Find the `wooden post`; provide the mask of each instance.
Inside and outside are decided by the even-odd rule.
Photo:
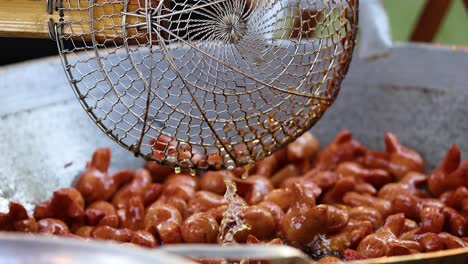
[[[52,19],[58,22],[59,16],[57,12],[53,15],[46,13],[46,1],[30,0],[0,0],[0,36],[7,37],[18,37],[41,38],[48,38],[49,34],[48,25],[49,20]]]
[[[452,0],[428,0],[411,35],[410,40],[414,42],[432,42],[439,30],[441,24],[452,3]],[[468,0],[465,0],[465,3],[468,2]]]
[[[73,22],[65,25],[63,34],[82,40],[89,40],[91,35],[95,35],[96,39],[113,38],[119,38],[122,34],[122,2],[110,2],[108,3],[104,0],[94,0],[94,3],[104,3],[93,8],[93,17],[90,17],[88,1],[70,0],[63,3],[65,10],[63,19],[67,22]],[[54,10],[50,15],[46,10],[46,0],[0,0],[0,36],[5,37],[49,38],[49,22],[58,23],[60,20],[59,12]],[[141,5],[140,0],[130,0],[127,7],[128,12],[136,11]],[[138,17],[127,16],[126,23],[134,23],[140,20]],[[135,29],[128,30],[127,35],[134,33]],[[95,28],[91,31],[91,24]]]

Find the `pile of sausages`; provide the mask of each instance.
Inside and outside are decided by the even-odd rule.
[[[256,163],[249,171],[249,178],[243,179],[245,168],[239,168],[232,171],[213,171],[194,176],[186,172],[175,174],[173,169],[152,163],[139,170],[125,170],[112,174],[108,172],[111,156],[110,149],[98,149],[73,188],[65,188],[54,192],[51,199],[37,205],[31,217],[19,203],[11,202],[8,214],[0,214],[0,231],[35,232],[78,238],[109,240],[152,248],[162,244],[191,243],[218,243],[219,227],[228,203],[223,195],[227,189],[222,177],[229,177],[237,184],[238,194],[249,205],[239,213],[249,228],[236,234],[234,239],[241,243],[288,244],[301,249],[323,263],[427,252],[464,247],[468,247],[468,160],[462,161],[459,148],[454,145],[448,151],[445,158],[435,170],[425,175],[425,162],[418,153],[402,145],[396,136],[390,133],[385,134],[385,151],[370,150],[353,138],[351,132],[343,131],[327,146],[321,150],[315,137],[308,132],[275,154]]]

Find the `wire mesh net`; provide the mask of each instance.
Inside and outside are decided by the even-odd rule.
[[[70,82],[85,110],[102,130],[121,145],[143,158],[176,167],[203,169],[219,169],[240,166],[268,156],[306,131],[319,119],[338,94],[341,81],[346,72],[352,54],[357,26],[357,1],[353,0],[154,0],[107,0],[81,1],[63,1],[58,9],[63,19],[56,26],[56,35],[62,60]]]

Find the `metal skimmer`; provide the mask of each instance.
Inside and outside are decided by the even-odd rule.
[[[217,169],[241,166],[268,156],[312,127],[335,99],[351,59],[357,28],[357,0],[126,0],[54,1],[54,6],[61,18],[52,25],[51,34],[55,36],[68,78],[86,112],[106,134],[136,155],[170,166],[197,169]]]

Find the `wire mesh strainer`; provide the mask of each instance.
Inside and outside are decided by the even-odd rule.
[[[61,17],[49,30],[56,40],[66,73],[79,100],[88,114],[105,133],[127,149],[148,160],[154,160],[161,164],[177,167],[199,169],[217,169],[241,166],[268,156],[306,131],[318,120],[338,95],[340,84],[347,70],[354,46],[357,27],[357,0],[93,0],[86,1],[70,0],[57,0],[52,5]]]

